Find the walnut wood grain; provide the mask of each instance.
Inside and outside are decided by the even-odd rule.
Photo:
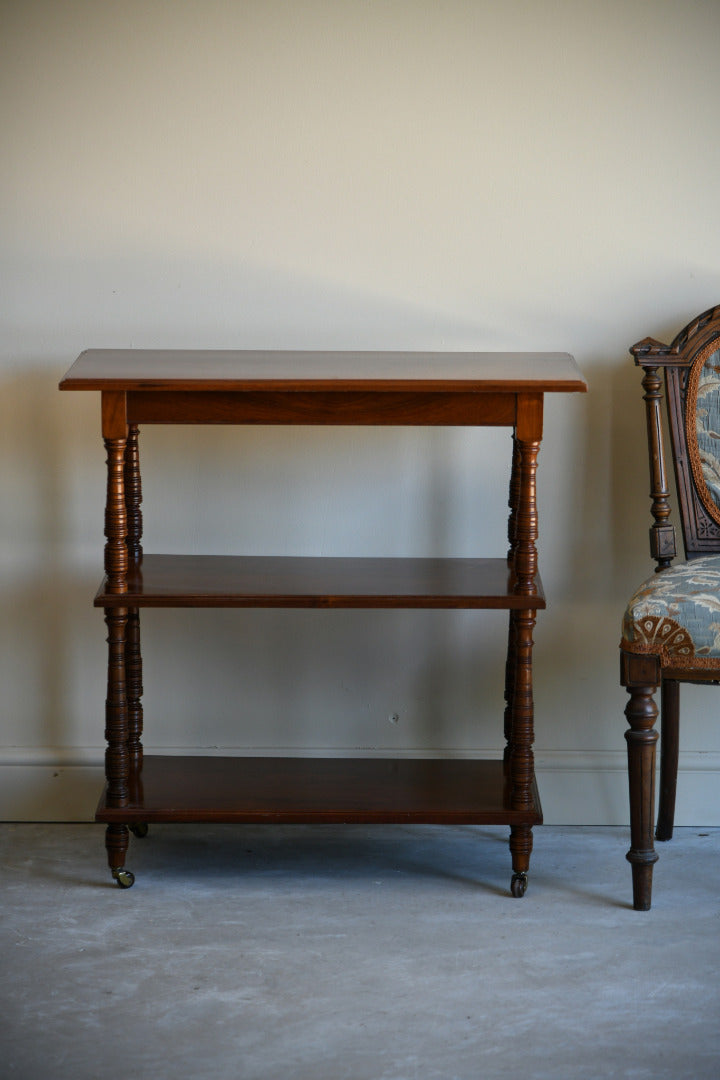
[[[131,391],[127,393],[129,418],[136,423],[170,424],[181,423],[223,424],[425,426],[513,426],[516,421],[516,393],[445,392],[426,390],[344,390],[313,389],[292,391],[281,390],[149,391]]]
[[[584,392],[588,387],[573,358],[568,353],[528,353],[344,351],[340,352],[296,351],[108,350],[90,349],[80,355],[60,383],[60,390],[143,391],[331,391],[402,391],[503,393],[524,391],[547,392]]]
[[[120,596],[112,591],[106,578],[94,600],[97,607],[249,607],[360,608],[431,608],[538,609],[546,607],[541,580],[537,572],[533,582],[534,592],[518,591],[512,571],[505,559],[371,558],[262,556],[144,555],[142,564],[129,567],[125,590]]]
[[[114,808],[103,794],[95,818],[102,822],[151,822],[302,823],[326,822],[349,823],[405,823],[540,824],[543,817],[535,786],[531,803],[521,808],[513,806],[509,784],[502,761],[435,759],[402,759],[187,757],[146,755],[141,770],[131,777],[129,802],[120,810]]]

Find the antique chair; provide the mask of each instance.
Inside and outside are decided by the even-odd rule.
[[[720,305],[695,318],[668,346],[647,337],[629,350],[643,371],[650,467],[653,524],[650,530],[651,555],[657,562],[656,572],[637,589],[624,612],[621,648],[621,681],[630,695],[626,708],[631,828],[631,846],[627,856],[632,866],[634,908],[641,911],[650,909],[653,866],[658,857],[653,842],[656,732],[654,726],[658,711],[654,698],[658,686],[661,692],[661,742],[660,787],[656,838],[669,841],[673,830],[679,735],[679,683],[684,682],[720,683],[720,309]],[[669,519],[670,511],[664,454],[661,371],[665,376],[666,407],[686,561],[673,564],[676,553],[675,530]]]

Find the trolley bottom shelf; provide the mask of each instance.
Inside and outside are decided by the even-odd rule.
[[[107,791],[102,794],[95,820],[110,824],[178,822],[257,823],[386,823],[534,825],[543,822],[536,782],[532,783],[530,804],[519,806],[513,797],[507,768],[502,761],[460,759],[208,757],[146,755],[141,768],[131,774],[129,799],[124,806],[108,806]]]

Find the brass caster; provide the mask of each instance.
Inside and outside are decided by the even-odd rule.
[[[520,898],[524,896],[527,888],[528,881],[527,874],[521,872],[513,874],[511,882],[511,892],[513,897]]]
[[[145,838],[148,834],[149,829],[147,823],[137,823],[129,826],[130,832],[136,837],[140,839]]]
[[[134,884],[135,878],[134,874],[130,871],[123,868],[116,868],[112,870],[112,876],[120,888],[125,889],[129,889]]]

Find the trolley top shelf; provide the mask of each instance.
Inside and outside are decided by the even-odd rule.
[[[293,392],[362,391],[376,393],[384,391],[494,393],[586,392],[587,385],[572,356],[566,353],[536,352],[432,352],[355,351],[339,352],[297,351],[90,349],[81,354],[60,382],[60,390],[141,391],[258,391]]]

